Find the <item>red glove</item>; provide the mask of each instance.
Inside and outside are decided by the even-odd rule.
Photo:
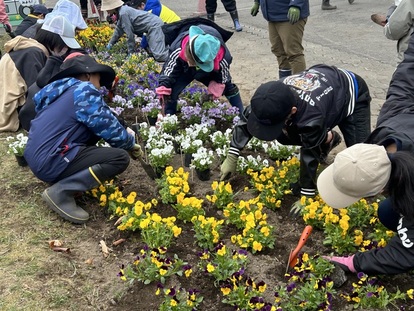
[[[323,256],[321,257],[333,263],[335,263],[339,265],[343,270],[347,272],[351,272],[355,273],[357,272],[354,267],[353,261],[354,257],[354,255],[348,257],[332,256]]]
[[[208,86],[208,92],[213,95],[213,98],[216,99],[220,98],[222,95],[225,88],[225,84],[219,83],[218,83],[215,81],[211,81]]]

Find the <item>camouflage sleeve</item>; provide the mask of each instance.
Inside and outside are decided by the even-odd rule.
[[[99,91],[88,82],[81,82],[74,91],[74,104],[77,120],[82,123],[92,131],[97,136],[103,139],[113,147],[129,150],[132,149],[135,143],[135,138],[127,132],[114,115],[108,106],[104,101]]]

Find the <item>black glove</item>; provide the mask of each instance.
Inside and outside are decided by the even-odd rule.
[[[8,33],[11,38],[14,38],[16,36],[13,31],[12,26],[11,27],[10,23],[7,22],[3,24],[4,30],[5,28],[6,33]]]
[[[292,192],[293,195],[296,196],[300,196],[301,194],[301,188],[299,182],[295,182],[297,183],[292,183],[290,184],[290,188]]]

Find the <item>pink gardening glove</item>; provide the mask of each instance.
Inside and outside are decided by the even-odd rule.
[[[161,86],[155,89],[156,93],[159,97],[161,97],[165,95],[171,95],[172,89],[170,88],[168,88],[164,86]]]
[[[351,272],[355,273],[357,272],[354,267],[353,261],[354,255],[348,257],[332,256],[323,256],[321,257],[333,263],[335,263],[339,265],[345,272]]]
[[[218,83],[215,81],[211,81],[208,86],[208,92],[213,95],[213,98],[216,99],[217,99],[222,96],[223,92],[225,88],[225,84],[219,83]]]

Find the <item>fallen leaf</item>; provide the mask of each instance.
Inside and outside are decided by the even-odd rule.
[[[118,219],[115,223],[114,226],[118,226],[122,221],[125,217],[126,216],[122,216],[119,218]]]
[[[117,246],[121,244],[127,240],[122,238],[121,239],[114,241],[112,245],[115,246]]]
[[[93,263],[93,259],[92,258],[88,258],[85,262],[85,264],[92,265]]]
[[[112,251],[111,249],[107,247],[106,243],[102,240],[100,242],[101,248],[103,255],[105,258],[109,255],[110,251]]]
[[[48,240],[49,247],[52,248],[57,247],[61,247],[63,244],[63,242],[59,240],[50,240],[49,242]]]

